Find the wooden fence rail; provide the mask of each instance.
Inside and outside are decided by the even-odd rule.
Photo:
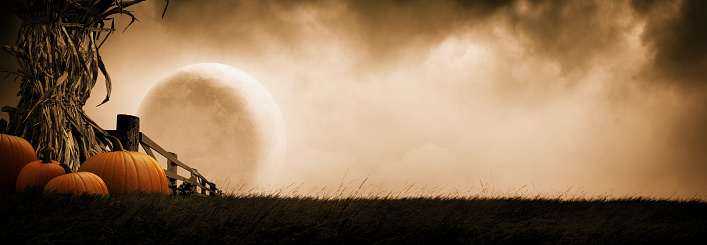
[[[123,114],[118,114],[117,119],[116,130],[105,130],[120,140],[126,150],[131,151],[138,151],[140,145],[149,156],[155,157],[152,149],[167,159],[167,169],[164,171],[169,181],[170,194],[178,194],[177,180],[181,181],[183,186],[190,188],[190,192],[197,194],[207,195],[222,195],[222,191],[217,188],[215,184],[209,181],[195,169],[180,161],[175,153],[170,152],[166,150],[143,133],[139,131],[139,118],[135,116]],[[183,169],[191,174],[188,178],[178,174],[178,167]],[[199,192],[196,191],[199,187]]]

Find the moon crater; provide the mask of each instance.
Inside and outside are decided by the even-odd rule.
[[[180,160],[196,169],[211,181],[219,180],[252,184],[266,171],[282,163],[286,149],[286,138],[284,122],[279,107],[267,89],[254,78],[241,70],[223,64],[203,63],[184,67],[160,81],[150,90],[141,103],[138,112],[141,122],[141,130],[167,150],[177,153]]]

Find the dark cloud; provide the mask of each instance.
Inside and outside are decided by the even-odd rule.
[[[562,66],[563,71],[568,72],[586,67],[597,54],[615,47],[618,33],[624,29],[605,15],[606,11],[617,11],[624,5],[607,3],[600,1],[560,1],[556,0],[536,1],[449,0],[437,1],[411,0],[355,1],[319,1],[311,0],[289,1],[228,1],[218,0],[205,2],[183,1],[172,2],[163,23],[176,38],[198,42],[204,45],[216,45],[234,51],[249,53],[268,48],[274,44],[283,47],[284,55],[298,52],[309,37],[301,35],[309,24],[296,18],[298,9],[314,9],[316,21],[323,22],[349,45],[357,56],[359,69],[370,71],[383,71],[407,59],[424,59],[431,48],[453,35],[462,34],[480,25],[487,24],[496,17],[509,19],[513,29],[533,47],[533,52],[557,60]],[[224,37],[238,37],[225,44]],[[525,9],[518,11],[519,4]]]
[[[201,1],[171,0],[165,18],[161,19],[164,1],[150,1],[135,8],[140,20],[124,33],[117,33],[106,43],[103,55],[116,79],[115,100],[100,109],[114,121],[112,107],[129,108],[119,104],[122,96],[144,92],[161,76],[193,62],[219,62],[239,67],[279,91],[279,99],[288,124],[289,150],[295,149],[293,160],[310,164],[303,171],[339,160],[342,171],[359,164],[364,172],[391,159],[390,169],[423,162],[407,161],[400,156],[427,156],[432,164],[443,158],[469,168],[472,175],[493,168],[498,183],[504,165],[508,183],[520,183],[509,178],[508,173],[534,177],[535,182],[565,178],[548,184],[558,188],[584,177],[585,183],[629,186],[674,177],[682,190],[697,191],[706,184],[705,132],[707,96],[694,92],[705,80],[707,2],[698,0],[672,1],[638,0],[615,1],[511,0],[391,0],[369,1],[345,0],[207,0]],[[18,23],[3,14],[0,18],[1,41],[14,42]],[[524,163],[529,170],[550,169],[554,174],[522,171]],[[648,86],[674,84],[689,90],[674,91],[668,86]],[[614,175],[596,183],[609,172]]]
[[[254,53],[261,52],[271,46],[285,47],[284,52],[297,52],[300,42],[306,41],[300,34],[304,26],[292,19],[293,12],[298,7],[306,7],[316,3],[313,1],[235,1],[225,0],[197,1],[178,0],[171,1],[164,20],[157,20],[158,24],[165,29],[170,37],[182,42],[196,43],[203,47],[217,46],[225,51],[230,51],[249,55]],[[163,11],[159,8],[154,8],[155,11]],[[156,20],[160,15],[153,15]],[[321,6],[325,3],[317,3]]]
[[[659,1],[655,0],[631,0],[630,2],[635,11],[640,14],[646,14],[650,11],[656,6]]]
[[[465,31],[474,26],[487,22],[490,17],[500,9],[504,8],[508,1],[403,1],[390,0],[386,1],[346,1],[349,17],[341,20],[344,23],[354,21],[352,37],[359,41],[364,52],[359,63],[367,69],[386,69],[403,59],[424,59],[431,48],[450,36]],[[415,57],[406,57],[409,53],[414,53]]]
[[[677,182],[681,184],[681,188],[690,189],[695,192],[704,192],[707,182],[704,177],[707,173],[707,164],[705,164],[707,143],[707,131],[704,126],[707,121],[705,87],[707,83],[707,29],[707,1],[694,0],[674,1],[632,0],[631,5],[638,18],[646,23],[642,39],[643,43],[650,51],[650,56],[647,64],[643,69],[641,78],[650,84],[665,85],[678,88],[681,92],[679,96],[684,97],[689,103],[683,110],[683,115],[674,119],[666,146],[670,151],[666,160],[670,163],[668,169],[664,169],[664,173],[673,172],[678,178]]]
[[[508,12],[515,31],[528,40],[528,44],[535,55],[544,56],[559,62],[564,73],[580,70],[584,71],[591,67],[590,61],[617,47],[621,33],[626,29],[614,18],[618,16],[612,16],[608,14],[620,12],[623,6],[619,4],[605,1],[573,1],[549,0],[547,1],[530,1],[523,5],[518,6],[516,10]]]
[[[218,0],[200,1],[172,0],[164,20],[160,18],[165,3],[153,0],[154,12],[151,16],[137,16],[141,19],[154,22],[163,28],[172,40],[197,44],[202,47],[218,46],[225,52],[250,56],[275,47],[284,55],[297,55],[310,37],[303,34],[308,27],[307,16],[298,16],[300,9],[313,10],[315,21],[322,22],[348,45],[357,57],[357,67],[363,71],[382,71],[407,59],[424,59],[431,48],[453,35],[466,32],[479,25],[487,24],[492,20],[495,25],[505,18],[519,39],[535,55],[544,56],[559,63],[563,72],[584,71],[603,54],[619,48],[619,39],[627,27],[620,25],[616,18],[626,5],[621,2],[591,1],[533,0],[526,1],[510,0],[448,0],[436,1],[414,0],[348,1],[300,0],[292,1],[240,1]],[[649,70],[665,80],[689,84],[702,83],[707,72],[707,24],[707,2],[697,0],[685,0],[675,17],[665,19],[663,6],[680,3],[676,1],[632,0],[628,3],[647,24],[643,39],[653,50],[655,57]],[[19,23],[12,14],[2,14],[0,29],[3,43],[13,43]],[[13,59],[3,52],[0,63],[4,67],[14,67]],[[3,11],[7,12],[7,4],[3,2]]]
[[[593,60],[620,47],[621,34],[629,28],[614,18],[625,9],[625,4],[600,1],[573,1],[551,0],[515,1],[460,0],[438,1],[400,1],[391,0],[387,1],[346,1],[347,13],[352,17],[343,21],[354,21],[352,35],[360,41],[364,56],[362,63],[373,64],[365,68],[384,67],[405,58],[408,53],[416,53],[415,58],[424,59],[430,49],[451,36],[464,34],[480,26],[486,26],[491,29],[502,26],[506,20],[523,46],[528,47],[530,54],[546,57],[559,63],[563,72],[585,71],[590,67]]]
[[[482,17],[491,14],[496,10],[510,5],[516,2],[515,0],[496,0],[498,1],[490,0],[455,0],[454,2],[458,3],[459,5],[467,10],[472,12],[474,16]]]
[[[659,3],[652,1],[641,1],[635,0],[631,2],[635,10],[647,22],[643,38],[644,43],[650,46],[654,55],[651,66],[647,67],[646,74],[657,75],[654,79],[677,84],[692,89],[692,85],[704,85],[707,81],[707,33],[707,1],[696,0],[674,1],[663,1]],[[672,9],[678,6],[675,14],[671,15]]]

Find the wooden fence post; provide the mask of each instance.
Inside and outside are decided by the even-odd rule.
[[[170,155],[173,159],[177,159],[177,154],[172,152],[168,152],[148,137],[140,133],[140,121],[138,117],[125,114],[117,114],[116,130],[105,130],[111,135],[119,139],[125,150],[138,152],[141,143],[145,149],[145,152],[152,156],[151,148],[164,156]],[[173,173],[172,178],[168,178],[168,186],[171,194],[176,194],[177,187],[176,182],[178,179],[190,183],[197,182],[192,184],[189,191],[193,193],[200,193],[206,195],[208,191],[210,195],[217,195],[222,193],[217,189],[216,185],[210,182],[200,175],[197,170],[190,167],[180,162],[181,160],[170,161],[168,157],[167,168],[166,172]],[[177,167],[183,167],[192,174],[189,180],[177,174]],[[197,192],[197,187],[201,190]]]
[[[201,185],[205,187],[207,188],[209,187],[206,187],[209,184],[206,184],[206,179],[202,178],[201,179]],[[206,194],[207,189],[201,189],[201,194],[207,195]]]
[[[199,183],[203,186],[205,187],[205,183],[206,183],[205,179],[201,178],[199,178]],[[203,188],[201,188],[201,194],[207,195],[206,194],[206,192],[207,190]]]
[[[192,172],[191,173],[190,179],[195,179],[198,183],[198,177],[194,174],[196,173]],[[191,191],[195,193],[196,193],[196,191],[197,185],[195,184],[191,186]]]
[[[124,114],[117,115],[117,120],[115,134],[111,133],[119,139],[125,150],[138,152],[140,143],[139,118],[135,116]]]
[[[215,196],[216,194],[216,185],[214,183],[210,183],[209,186],[209,195]]]
[[[169,183],[168,183],[171,195],[172,194],[176,194],[176,179],[168,178]],[[176,176],[177,174],[177,164],[172,161],[168,159],[168,167],[167,171],[174,173]],[[176,158],[179,156],[177,154],[172,152],[167,152]]]

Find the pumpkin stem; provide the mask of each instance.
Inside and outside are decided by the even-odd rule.
[[[112,150],[113,152],[120,151],[124,151],[124,149],[118,138],[110,135],[108,135],[108,138],[111,142],[112,146]]]
[[[66,174],[72,173],[72,172],[71,168],[67,165],[63,163],[61,163],[60,165],[63,169],[64,167],[65,173]]]
[[[51,157],[52,152],[53,154],[53,148],[51,147],[46,147],[41,151],[42,155],[42,163],[50,163],[52,162]]]
[[[9,123],[4,119],[0,119],[0,134],[5,134],[7,125]]]

